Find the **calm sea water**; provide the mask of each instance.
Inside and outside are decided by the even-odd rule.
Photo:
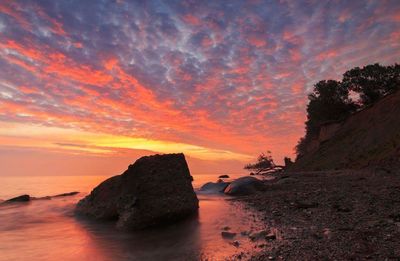
[[[11,205],[0,207],[0,261],[41,260],[45,261],[56,260],[76,261],[83,260],[110,261],[143,260],[225,260],[241,252],[253,252],[256,245],[246,237],[239,234],[243,231],[256,231],[262,229],[256,215],[244,209],[241,204],[230,201],[228,197],[212,195],[198,195],[200,202],[199,215],[179,223],[160,229],[153,229],[135,232],[125,232],[117,231],[112,223],[100,223],[77,218],[73,213],[75,204],[93,188],[108,177],[102,176],[64,176],[52,177],[0,177],[0,199],[6,199],[23,194],[27,194],[38,197],[74,191],[81,191],[76,196]],[[239,232],[235,240],[240,242],[239,247],[233,246],[232,240],[222,239],[221,234],[222,228],[228,226],[235,232]],[[193,187],[197,188],[209,181],[217,181],[217,175],[198,175],[194,177]]]

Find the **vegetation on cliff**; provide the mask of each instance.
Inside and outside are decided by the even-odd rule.
[[[361,68],[357,67],[350,70],[344,73],[342,81],[328,80],[321,81],[315,84],[313,92],[308,96],[309,102],[307,108],[306,135],[299,141],[296,147],[297,158],[300,158],[307,153],[306,149],[312,139],[318,135],[321,127],[324,123],[332,121],[342,121],[354,113],[373,105],[387,95],[394,92],[400,88],[400,65],[398,64],[387,66],[383,66],[377,63],[376,64],[368,65]]]

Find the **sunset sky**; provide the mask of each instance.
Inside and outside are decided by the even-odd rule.
[[[71,175],[118,174],[140,156],[157,153],[182,152],[186,154],[192,174],[211,173],[241,173],[244,164],[254,160],[260,152],[270,150],[276,162],[281,163],[284,156],[294,157],[294,147],[304,132],[305,110],[307,95],[316,81],[330,78],[339,79],[342,73],[351,68],[377,62],[385,65],[400,62],[400,0],[352,1],[256,1],[80,1],[13,1],[1,0],[0,5],[0,155],[1,175]]]

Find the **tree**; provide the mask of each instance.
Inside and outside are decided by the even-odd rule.
[[[308,132],[315,133],[319,131],[319,126],[325,122],[335,120],[340,120],[345,118],[357,109],[357,105],[349,99],[349,90],[339,82],[334,80],[323,80],[314,85],[314,91],[308,96],[309,102],[307,109],[307,116],[308,120],[306,124]]]
[[[245,165],[244,169],[251,171],[255,171],[257,175],[258,174],[264,173],[266,172],[273,171],[278,169],[282,169],[283,167],[275,164],[271,155],[271,154],[270,150],[266,153],[268,154],[262,153],[258,156],[257,162]]]
[[[397,64],[389,66],[382,66],[378,63],[365,66],[362,68],[356,67],[344,73],[342,82],[344,87],[349,90],[356,92],[360,95],[360,102],[362,107],[370,105],[374,103],[384,96],[397,90],[400,88],[400,65]]]

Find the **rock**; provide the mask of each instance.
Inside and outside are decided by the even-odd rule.
[[[239,233],[243,236],[247,236],[250,235],[250,232],[248,231],[243,231]]]
[[[301,201],[297,201],[294,203],[297,208],[299,209],[303,209],[314,208],[318,207],[318,203],[316,202]]]
[[[25,194],[26,195],[23,195],[9,199],[1,203],[4,204],[13,203],[22,202],[26,202],[30,201],[31,197],[29,195]]]
[[[228,175],[220,175],[219,178],[230,178],[230,176]]]
[[[256,232],[250,235],[249,234],[249,238],[253,241],[257,241],[263,239],[265,239],[266,235],[267,237],[268,232],[264,230],[261,231],[257,232]]]
[[[351,212],[352,210],[351,208],[347,206],[343,206],[338,204],[334,204],[333,207],[336,211],[341,212]]]
[[[242,177],[232,182],[225,188],[224,193],[230,195],[248,195],[260,190],[263,190],[265,186],[264,186],[263,182],[253,177]]]
[[[222,231],[221,234],[222,237],[227,239],[231,239],[235,237],[236,235],[236,233],[232,232]]]
[[[276,239],[276,235],[274,233],[270,233],[266,235],[265,238],[265,239],[270,240],[275,240]]]
[[[92,191],[90,195],[79,201],[76,207],[76,213],[85,215],[100,220],[116,220],[118,228],[126,230],[140,229],[174,222],[184,218],[197,212],[199,206],[197,197],[193,189],[191,182],[191,178],[185,158],[183,154],[167,154],[142,157],[129,167],[123,174],[109,178],[103,182]]]
[[[53,198],[63,197],[76,195],[80,193],[78,192],[74,191],[76,192],[71,192],[59,194],[53,196],[37,197],[31,197],[32,200],[49,200]]]
[[[228,230],[232,229],[228,226],[226,226],[222,228],[222,230],[226,231],[230,231]]]
[[[199,189],[199,192],[209,194],[219,193],[223,193],[226,188],[230,183],[231,182],[219,182],[215,183],[213,182],[209,182],[205,184]]]
[[[59,197],[72,196],[80,193],[75,191],[74,192],[64,193],[52,196],[50,197]]]
[[[231,243],[231,244],[236,247],[239,247],[240,246],[240,242],[236,240]]]
[[[280,185],[292,183],[296,182],[298,180],[295,178],[282,178],[278,180],[278,182],[277,180],[275,184],[279,184]]]

